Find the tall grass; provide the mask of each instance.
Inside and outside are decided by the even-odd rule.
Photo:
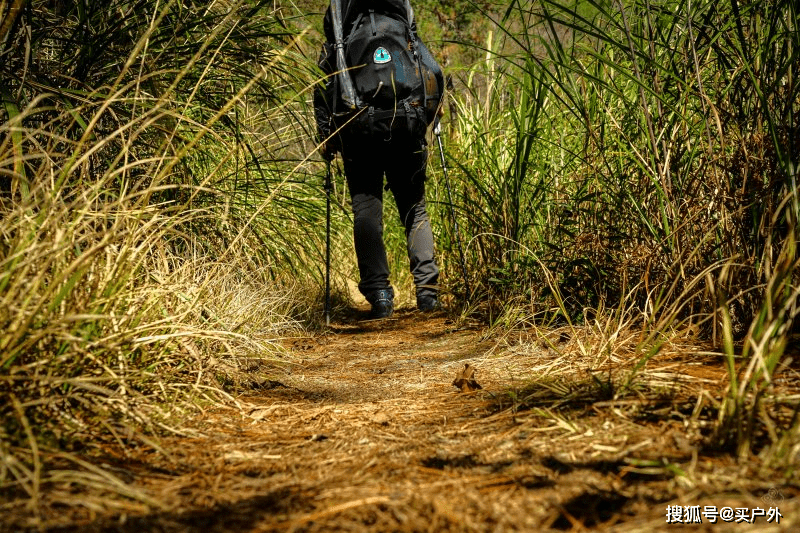
[[[284,352],[277,341],[311,313],[310,292],[296,291],[289,301],[285,289],[320,276],[315,267],[322,235],[299,232],[324,216],[313,188],[302,183],[315,168],[304,163],[314,148],[299,140],[308,137],[305,101],[315,74],[304,56],[303,28],[270,2],[225,1],[208,4],[134,0],[78,3],[12,2],[0,26],[0,87],[4,114],[0,130],[0,462],[0,486],[4,497],[28,496],[36,503],[42,485],[64,477],[65,463],[75,483],[103,482],[116,492],[158,505],[85,461],[97,442],[114,442],[123,451],[165,431],[184,432],[183,420],[196,406],[221,401],[236,404],[230,392],[257,380],[265,361],[277,361]],[[84,449],[83,458],[69,453]]]
[[[0,484],[4,495],[38,498],[41,486],[54,480],[53,464],[71,462],[75,479],[104,483],[149,505],[158,505],[70,452],[107,438],[124,450],[160,431],[184,431],[179,420],[196,405],[224,399],[268,358],[281,355],[276,340],[299,319],[317,315],[312,292],[292,291],[292,302],[281,297],[287,288],[312,286],[322,278],[321,168],[313,162],[312,117],[308,107],[317,47],[304,42],[306,20],[272,2],[233,0],[209,3],[145,0],[58,2],[18,0],[1,4],[0,61],[0,332]],[[690,325],[724,348],[731,384],[720,414],[716,443],[743,455],[757,448],[758,433],[764,429],[772,459],[790,462],[796,457],[797,420],[782,425],[762,415],[773,374],[782,366],[797,307],[797,119],[799,50],[796,3],[788,1],[721,4],[707,1],[628,0],[575,2],[516,0],[510,3],[470,5],[469,13],[481,12],[490,28],[464,55],[481,60],[458,74],[460,91],[453,96],[449,146],[459,225],[466,231],[471,287],[479,287],[503,320],[529,321],[531,316],[573,324],[614,308],[619,316],[606,327],[612,336],[622,321],[647,328],[641,364],[657,354],[661,332]],[[448,224],[439,231],[444,271],[451,284],[461,275]],[[402,228],[387,232],[397,273],[405,263]],[[350,250],[345,212],[337,207],[335,243]],[[336,204],[347,203],[337,175]],[[432,205],[433,216],[445,217],[442,200]],[[432,179],[433,196],[445,199],[445,191]]]
[[[800,38],[796,2],[721,3],[706,1],[564,1],[518,2],[483,9],[495,28],[482,48],[485,58],[462,71],[450,155],[460,172],[460,226],[472,229],[468,248],[475,285],[501,305],[511,300],[526,306],[530,314],[571,321],[591,319],[598,309],[626,307],[642,318],[642,325],[660,330],[690,327],[718,346],[725,344],[731,364],[731,406],[721,427],[732,428],[758,412],[758,402],[780,361],[793,324],[798,275],[794,242],[798,208],[796,186],[800,149],[797,121]],[[752,442],[741,433],[733,437],[741,449],[750,449]]]

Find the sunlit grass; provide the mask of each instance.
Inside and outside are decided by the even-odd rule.
[[[185,432],[182,421],[201,407],[224,402],[230,406],[267,363],[286,357],[278,340],[301,326],[320,322],[324,199],[310,101],[317,47],[301,15],[267,2],[225,1],[203,9],[174,2],[117,3],[57,13],[42,5],[7,38],[0,75],[3,109],[0,144],[0,486],[37,502],[43,484],[66,480],[106,486],[149,507],[158,505],[72,452],[95,441],[156,446],[152,435]],[[489,320],[487,335],[501,338],[511,330],[529,329],[556,352],[562,335],[595,372],[581,390],[607,399],[636,394],[649,379],[648,366],[682,337],[709,344],[728,363],[729,391],[719,402],[716,430],[705,445],[744,457],[757,450],[773,464],[790,464],[798,455],[798,420],[773,420],[767,407],[790,401],[771,397],[771,379],[784,367],[797,309],[797,192],[798,13],[793,2],[754,2],[735,12],[714,2],[514,2],[482,13],[491,30],[463,54],[478,62],[452,71],[457,81],[445,130],[454,201],[467,258],[468,280],[462,278],[447,197],[435,157],[431,157],[429,192],[447,303],[457,303],[464,280],[476,291],[465,311]],[[339,295],[355,277],[346,187],[337,171],[334,195],[334,285]],[[403,231],[388,206],[386,236],[395,284],[411,293]],[[556,394],[569,389],[566,379],[549,385]],[[568,369],[569,358],[560,353],[556,364]]]
[[[796,113],[799,39],[796,6],[790,2],[756,2],[737,10],[710,2],[571,2],[547,1],[489,7],[483,14],[495,26],[484,42],[474,44],[486,58],[461,70],[450,122],[450,155],[458,187],[456,204],[460,225],[467,229],[471,282],[487,299],[491,323],[507,328],[539,323],[586,324],[616,316],[628,317],[628,327],[641,327],[640,362],[620,385],[623,393],[675,332],[686,330],[728,354],[731,385],[730,405],[720,412],[722,430],[712,446],[737,448],[740,456],[752,448],[753,419],[760,418],[759,401],[780,361],[794,321],[797,279],[795,245],[797,156]],[[456,260],[446,259],[449,279],[459,279]],[[776,429],[770,441],[781,440]]]
[[[35,516],[41,488],[67,479],[79,485],[98,486],[151,507],[159,505],[77,452],[107,442],[122,450],[139,445],[158,447],[154,438],[165,433],[184,434],[186,418],[210,405],[240,405],[233,395],[255,384],[288,355],[279,340],[303,328],[298,320],[315,315],[312,290],[297,287],[313,285],[322,235],[296,231],[322,218],[305,179],[314,166],[301,164],[311,151],[297,141],[307,134],[306,123],[291,120],[301,112],[315,73],[297,52],[304,32],[292,29],[266,4],[222,2],[209,9],[187,8],[177,2],[149,3],[132,12],[125,2],[75,10],[66,22],[43,7],[10,41],[36,53],[34,63],[17,53],[7,53],[2,88],[5,115],[0,126],[0,449],[0,486],[6,496],[30,498]],[[76,38],[91,27],[93,44]]]

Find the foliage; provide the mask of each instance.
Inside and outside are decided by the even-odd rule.
[[[461,227],[469,229],[470,284],[489,297],[491,316],[508,317],[507,304],[523,305],[531,316],[570,323],[592,319],[600,309],[630,309],[642,327],[662,331],[675,328],[696,329],[718,347],[727,338],[729,356],[745,362],[731,367],[733,407],[724,426],[732,428],[758,411],[758,400],[780,360],[793,323],[798,275],[794,242],[798,208],[796,185],[800,148],[797,121],[800,40],[796,2],[719,3],[704,1],[605,1],[571,2],[553,0],[541,2],[518,1],[482,9],[495,26],[476,47],[484,58],[459,72],[450,115],[450,156],[460,186],[456,203]],[[448,238],[444,242],[446,273],[451,280],[459,277]],[[643,364],[659,350],[642,345]],[[748,449],[742,434],[732,439]],[[744,371],[746,384],[733,379]]]
[[[0,468],[1,489],[36,497],[48,478],[47,450],[77,450],[96,439],[114,438],[123,448],[158,431],[181,431],[171,423],[193,405],[225,398],[264,357],[278,357],[275,338],[296,325],[293,319],[318,320],[323,245],[321,167],[315,157],[310,88],[317,79],[319,12],[307,18],[294,5],[260,1],[14,0],[2,3],[0,24]],[[696,328],[715,345],[723,345],[730,377],[714,443],[745,456],[765,430],[774,458],[792,457],[797,420],[782,425],[761,416],[773,374],[787,363],[786,351],[797,311],[798,28],[796,2],[729,3],[701,0],[418,2],[422,34],[455,79],[448,104],[448,161],[456,194],[451,205],[442,182],[432,169],[431,204],[447,290],[460,295],[460,267],[452,224],[446,221],[452,206],[464,234],[471,287],[485,300],[494,326],[591,322],[613,308],[607,331],[614,338],[623,317],[626,326],[643,328],[637,370],[658,354],[663,331]],[[334,192],[334,257],[349,249],[346,192],[338,173]],[[406,263],[402,227],[386,224],[394,273]],[[352,277],[354,261],[341,261],[338,278]],[[636,371],[612,395],[630,391]],[[299,2],[308,15],[319,3]]]
[[[26,493],[35,500],[50,475],[52,452],[80,450],[92,442],[113,439],[124,449],[165,431],[182,431],[180,421],[193,405],[232,400],[228,392],[258,378],[259,360],[275,360],[283,354],[275,339],[299,326],[295,319],[309,313],[301,290],[292,302],[280,295],[300,278],[314,279],[319,274],[304,265],[319,253],[320,235],[311,240],[294,229],[321,217],[298,169],[309,151],[295,139],[308,136],[303,123],[291,119],[306,112],[304,94],[314,74],[298,47],[303,34],[272,2],[232,1],[212,3],[139,0],[57,2],[35,0],[5,3],[0,36],[0,86],[4,114],[0,131],[0,441],[0,486],[11,494]]]

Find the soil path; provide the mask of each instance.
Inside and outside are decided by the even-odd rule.
[[[540,379],[556,366],[569,365],[559,353],[535,343],[499,350],[496,341],[483,340],[479,331],[458,327],[444,316],[425,316],[413,311],[399,311],[391,320],[337,324],[327,335],[290,342],[296,362],[241,401],[248,403],[247,416],[232,416],[230,411],[209,412],[197,423],[205,437],[176,439],[163,443],[170,460],[156,454],[141,457],[137,483],[173,511],[105,521],[99,530],[185,532],[345,531],[543,531],[547,530],[682,531],[789,531],[797,526],[793,491],[750,475],[751,470],[723,457],[702,457],[687,439],[684,420],[664,414],[665,404],[626,402],[583,401],[559,380]],[[760,518],[755,524],[709,523],[667,526],[665,516],[669,505],[763,508],[780,504],[784,519],[779,526]],[[474,366],[481,390],[461,393],[451,382],[467,362]],[[692,367],[709,386],[719,377],[701,365]],[[539,398],[518,408],[521,396]],[[680,414],[680,399],[673,395],[671,406]],[[584,363],[576,357],[574,381]],[[559,398],[567,396],[574,400],[559,407]]]

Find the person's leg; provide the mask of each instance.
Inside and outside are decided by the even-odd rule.
[[[391,306],[393,294],[389,280],[390,271],[383,241],[382,201],[383,170],[373,162],[368,146],[360,149],[346,151],[343,155],[344,168],[352,203],[352,210],[354,218],[353,229],[354,242],[360,277],[359,290],[373,306],[373,314],[387,316],[391,314]],[[380,309],[376,309],[376,303]]]
[[[437,304],[438,282],[439,269],[435,261],[433,233],[426,209],[425,189],[427,154],[426,147],[420,142],[397,150],[392,166],[387,167],[387,180],[396,202],[401,220],[405,228],[410,269],[415,281],[418,306],[424,308]]]

